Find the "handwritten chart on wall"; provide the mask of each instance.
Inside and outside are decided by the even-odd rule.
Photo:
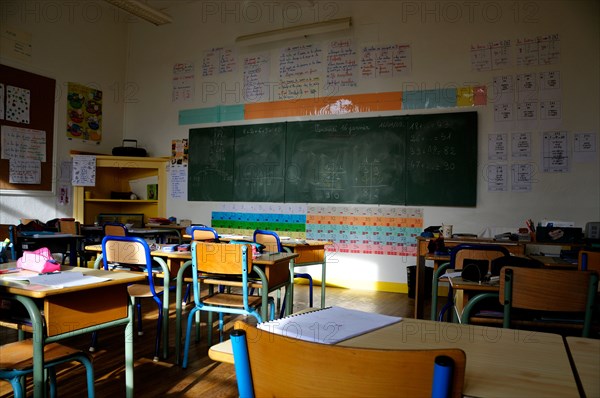
[[[188,200],[305,203],[339,203],[448,206],[476,206],[477,150],[477,112],[454,113],[292,122],[190,130],[190,162]]]

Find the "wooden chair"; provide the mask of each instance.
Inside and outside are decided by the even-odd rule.
[[[277,233],[272,231],[256,229],[253,234],[253,238],[254,242],[262,244],[265,246],[267,251],[272,252],[282,252],[283,248],[279,237]],[[294,278],[298,278],[307,279],[309,286],[309,307],[313,307],[313,280],[311,275],[307,273],[298,273],[294,272]],[[283,317],[286,304],[286,298],[285,296],[283,302],[281,305],[281,310],[280,317]]]
[[[245,397],[335,397],[385,397],[396,396],[419,397],[461,397],[464,383],[466,358],[464,351],[459,349],[395,350],[356,348],[308,342],[271,333],[238,321],[232,334],[232,342],[239,395]],[[436,358],[439,362],[452,363],[451,367],[435,366]]]
[[[153,259],[161,268],[156,270],[165,274],[165,278],[169,278],[169,270],[167,265],[162,258],[152,258],[150,254],[150,249],[146,241],[139,237],[125,236],[116,236],[108,235],[103,238],[102,245],[102,256],[103,266],[105,270],[109,270],[112,264],[118,264],[137,265],[144,268],[147,275],[148,284],[133,284],[128,286],[128,293],[134,300],[136,305],[138,324],[138,335],[143,335],[141,312],[141,305],[140,300],[143,298],[152,298],[157,305],[158,311],[158,316],[156,332],[155,351],[154,361],[159,361],[160,343],[161,334],[163,323],[163,316],[168,316],[168,314],[163,314],[163,295],[164,287],[155,285],[153,273]]]
[[[215,242],[219,242],[219,237],[217,232],[214,228],[206,226],[201,225],[198,225],[190,227],[190,232],[191,240],[196,241]]]
[[[58,226],[58,232],[76,235],[81,235],[81,231],[80,222],[73,220],[64,220],[60,219],[57,224]],[[62,253],[63,258],[62,263],[64,265],[66,259],[69,255],[70,250],[76,250],[79,259],[82,261],[85,259],[85,252],[82,247],[78,247],[74,248],[69,248],[69,251]],[[77,266],[77,264],[68,264],[72,266]]]
[[[578,269],[586,271],[587,270],[591,270],[595,271],[600,272],[600,251],[580,250],[578,257]]]
[[[503,267],[500,274],[500,286],[499,293],[487,293],[475,297],[466,305],[461,318],[462,323],[470,323],[471,312],[477,302],[487,297],[496,297],[503,306],[503,328],[541,328],[564,329],[581,329],[583,337],[588,337],[591,331],[593,314],[595,305],[595,297],[598,286],[598,274],[593,271],[560,270],[511,267]],[[515,310],[528,310],[515,315]]]
[[[25,397],[22,379],[33,372],[33,339],[28,339],[2,345],[0,347],[0,379],[9,381],[13,389],[15,398]],[[92,363],[89,357],[83,352],[58,343],[52,343],[44,346],[44,367],[48,371],[50,383],[50,397],[57,397],[56,382],[56,378],[54,366],[74,361],[80,362],[85,367],[86,373],[88,397],[94,397],[94,372]]]
[[[184,349],[183,368],[187,367],[192,322],[195,315],[198,311],[208,311],[208,345],[212,345],[212,313],[216,311],[219,315],[219,324],[220,340],[223,340],[224,313],[240,315],[249,315],[255,317],[258,322],[263,322],[259,311],[263,304],[262,297],[249,295],[249,291],[253,285],[248,276],[252,271],[252,257],[250,245],[237,244],[209,243],[193,241],[192,246],[192,268],[194,299],[195,304],[189,314]],[[218,286],[233,286],[241,288],[241,293],[232,293],[214,288]],[[267,298],[271,307],[270,318],[274,319],[274,306],[271,298]],[[208,288],[208,293],[202,297],[200,293],[205,284]],[[200,273],[204,277],[199,277]]]
[[[450,262],[440,265],[433,276],[432,283],[432,301],[431,320],[437,320],[442,321],[445,313],[454,307],[455,300],[453,290],[449,287],[447,303],[443,307],[438,314],[437,310],[438,302],[437,294],[438,290],[439,278],[445,273],[448,268],[458,271],[462,270],[469,260],[480,261],[487,262],[488,270],[491,269],[492,261],[500,257],[510,255],[509,251],[504,247],[497,245],[469,244],[462,244],[456,246],[452,249]]]
[[[124,224],[120,223],[106,223],[103,228],[104,232],[104,235],[117,236],[127,236],[127,229]]]

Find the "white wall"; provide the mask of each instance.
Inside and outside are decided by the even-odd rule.
[[[488,193],[484,173],[488,160],[487,138],[489,133],[503,132],[494,127],[492,78],[497,75],[560,70],[561,75],[563,110],[563,131],[574,132],[594,132],[599,140],[600,78],[600,7],[596,1],[487,1],[480,2],[408,1],[228,1],[150,1],[166,8],[175,23],[158,27],[145,22],[114,23],[113,19],[95,24],[81,22],[37,23],[29,17],[8,16],[9,21],[34,34],[35,67],[45,70],[63,86],[66,81],[99,82],[106,88],[115,82],[135,88],[125,99],[105,105],[105,136],[99,151],[107,152],[121,140],[121,120],[124,108],[123,135],[139,140],[152,156],[169,156],[171,139],[187,138],[189,129],[208,125],[178,126],[179,110],[241,103],[241,73],[206,80],[201,78],[200,64],[204,51],[216,47],[235,47],[240,58],[245,54],[268,50],[272,55],[271,79],[277,81],[277,57],[280,46],[306,41],[310,42],[342,37],[336,34],[250,48],[235,46],[235,38],[240,35],[264,31],[289,25],[350,16],[354,24],[348,35],[360,43],[409,43],[412,48],[412,73],[400,79],[363,81],[357,87],[340,94],[372,93],[488,84],[488,106],[476,108],[479,115],[479,146],[477,207],[471,208],[425,207],[425,225],[452,223],[456,232],[480,233],[487,226],[519,227],[526,218],[570,220],[583,227],[587,221],[600,220],[600,160],[573,165],[569,173],[553,174],[540,172],[540,131],[534,131],[533,147],[536,172],[531,192]],[[547,34],[558,34],[561,41],[561,60],[557,65],[510,68],[492,72],[471,72],[469,53],[470,45],[505,39],[515,40]],[[415,259],[377,256],[349,256],[337,254],[329,269],[328,280],[349,280],[349,270],[364,268],[378,281],[405,282],[405,265],[414,263]],[[195,101],[178,105],[171,102],[173,63],[192,61],[196,66]],[[212,211],[219,208],[219,203],[169,200],[167,215],[209,223]],[[95,38],[103,57],[76,57],[80,51],[93,52],[87,45],[89,36]],[[57,159],[65,158],[66,151],[77,144],[65,141],[60,132]],[[5,205],[15,207],[22,202],[3,197],[1,222],[11,221],[4,209]],[[57,100],[58,126],[65,126],[65,100]],[[27,201],[42,201],[51,213],[58,213],[51,199],[37,197]],[[209,96],[206,88],[218,90]],[[356,114],[356,118],[378,114]],[[38,56],[36,49],[45,53],[45,57]]]
[[[0,25],[3,31],[7,28],[31,35],[32,53],[30,60],[16,60],[7,48],[1,47],[0,62],[6,65],[52,78],[56,80],[54,165],[60,170],[61,162],[70,160],[69,150],[104,153],[110,153],[111,148],[121,143],[123,131],[123,92],[126,85],[125,74],[127,23],[139,23],[126,20],[103,1],[42,1],[0,0]],[[98,88],[103,91],[103,139],[100,145],[85,144],[76,140],[70,141],[66,138],[66,107],[67,85],[70,81]],[[0,195],[0,223],[18,224],[20,218],[35,218],[45,221],[59,217],[71,217],[72,205],[58,205],[55,193],[25,195],[3,192]]]

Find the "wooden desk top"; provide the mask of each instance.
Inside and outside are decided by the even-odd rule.
[[[568,336],[570,337],[566,337],[566,342],[573,358],[577,373],[581,381],[586,397],[600,397],[600,340],[596,339]]]
[[[117,272],[78,267],[61,266],[61,272],[81,272],[86,275],[109,278],[107,281],[91,284],[60,288],[53,287],[6,280],[6,277],[21,275],[36,275],[36,273],[29,271],[22,271],[18,273],[0,275],[0,289],[5,292],[35,298],[41,298],[61,294],[107,286],[132,283],[142,281],[146,279],[145,273],[121,271]]]
[[[577,386],[569,362],[566,350],[561,336],[554,334],[475,326],[404,318],[401,322],[340,342],[341,346],[372,348],[407,349],[459,348],[465,351],[467,356],[464,395],[482,397],[511,397],[524,396],[536,397],[540,396],[561,398],[578,396]],[[209,350],[209,357],[215,361],[233,363],[233,356],[230,340],[213,346]]]
[[[464,349],[467,358],[464,394],[468,396],[523,397],[568,397],[578,396],[577,387],[561,336],[553,334],[438,322],[412,319],[405,319],[401,322],[345,341],[339,345],[355,347],[362,347],[400,349],[453,348]]]

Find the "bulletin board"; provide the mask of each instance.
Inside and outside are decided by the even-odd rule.
[[[56,83],[53,79],[0,64],[1,109],[0,114],[0,126],[5,142],[11,141],[9,145],[2,146],[2,140],[0,140],[0,190],[13,191],[52,191],[54,124],[55,87]],[[37,150],[41,158],[41,174],[40,183],[11,183],[9,171],[10,167],[9,159],[11,150],[9,146],[17,148],[19,137],[17,136],[20,132],[40,139],[39,142],[45,142],[45,153],[42,148]],[[6,133],[10,130],[10,136]]]

